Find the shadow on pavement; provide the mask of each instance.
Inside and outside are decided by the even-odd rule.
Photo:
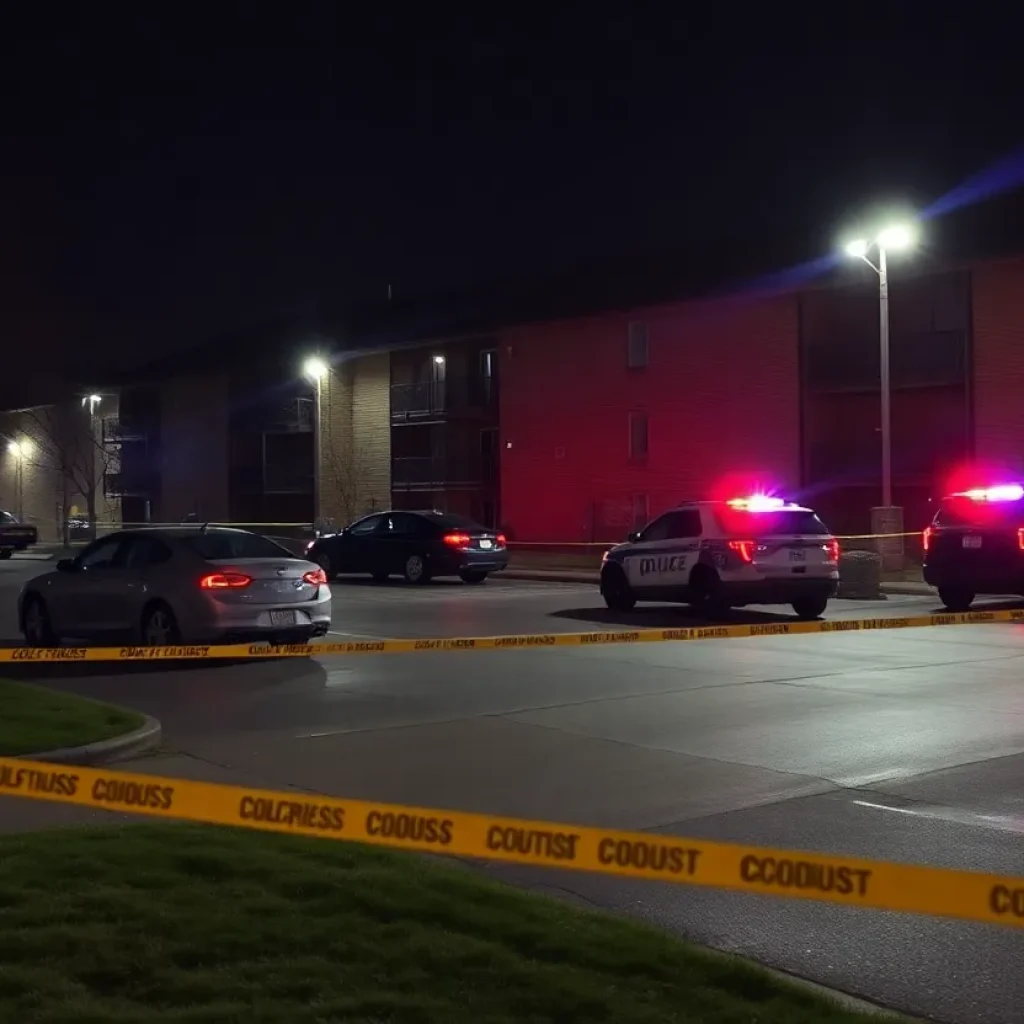
[[[627,626],[639,629],[666,629],[693,626],[761,624],[795,621],[796,617],[792,615],[737,609],[725,616],[713,617],[703,615],[686,605],[641,605],[629,612],[618,612],[600,607],[561,609],[550,613],[551,617],[589,622],[605,626]]]
[[[419,584],[409,583],[400,577],[390,577],[384,581],[378,582],[369,577],[358,576],[346,577],[333,577],[330,584],[332,588],[349,588],[394,589],[425,593],[434,588],[462,588],[468,590],[474,590],[487,584],[467,584],[457,577],[432,578],[425,583]]]

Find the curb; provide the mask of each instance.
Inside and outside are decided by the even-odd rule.
[[[54,763],[88,766],[105,764],[128,759],[158,747],[162,741],[162,726],[158,720],[147,715],[142,726],[132,731],[110,739],[80,746],[61,748],[45,752],[17,755],[18,758]]]

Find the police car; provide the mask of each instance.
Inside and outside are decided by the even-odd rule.
[[[663,514],[603,556],[600,591],[610,609],[624,611],[633,608],[637,601],[663,601],[688,603],[705,612],[716,614],[750,604],[790,604],[801,619],[819,618],[838,587],[839,542],[811,509],[773,497],[758,495],[726,501],[687,502]]]
[[[1024,595],[1024,488],[1019,484],[1004,484],[996,486],[956,492],[943,498],[932,522],[923,535],[924,560],[923,573],[925,581],[936,588],[943,605],[951,611],[966,611],[979,593]]]

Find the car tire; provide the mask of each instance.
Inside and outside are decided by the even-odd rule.
[[[27,645],[31,647],[52,647],[59,645],[59,639],[53,629],[48,610],[42,598],[37,595],[33,594],[26,598],[22,614],[22,629]]]
[[[717,573],[708,566],[698,565],[691,574],[689,587],[691,596],[689,604],[697,613],[707,617],[720,617],[727,614],[731,609],[731,603],[721,594],[721,580]]]
[[[462,581],[467,584],[478,584],[482,583],[487,579],[488,573],[476,571],[466,571],[459,574]]]
[[[827,607],[828,601],[827,597],[808,598],[810,597],[797,600],[792,603],[792,608],[799,619],[804,620],[812,620],[819,619],[824,613]]]
[[[417,554],[412,554],[407,559],[404,566],[403,573],[404,578],[407,583],[418,585],[426,584],[430,578],[430,574],[426,559],[423,555]]]
[[[140,640],[142,645],[155,647],[180,645],[182,641],[180,629],[173,612],[169,606],[162,602],[157,602],[150,605],[144,610],[140,623]]]
[[[372,581],[379,584],[389,581],[390,574],[386,572],[375,572],[371,574]]]
[[[12,558],[13,553],[13,549],[4,548],[6,549],[0,549],[0,560],[7,560]]]
[[[618,567],[606,571],[602,574],[601,583],[601,593],[609,610],[620,612],[627,612],[632,610],[637,603],[635,595],[623,571]]]
[[[938,595],[941,602],[946,609],[951,612],[967,612],[977,595],[966,588],[956,586],[950,587],[940,587],[938,589]]]

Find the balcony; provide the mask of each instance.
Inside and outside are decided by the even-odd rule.
[[[263,430],[273,433],[300,433],[311,432],[314,428],[314,401],[310,398],[303,397],[293,399],[267,409],[261,418]]]
[[[114,417],[105,417],[102,422],[102,434],[104,445],[114,445],[129,442],[147,441],[149,437],[149,429],[139,421],[130,419],[121,419]]]
[[[273,494],[312,494],[314,490],[314,482],[312,467],[307,468],[290,464],[270,463],[262,466],[258,465],[240,466],[234,468],[230,475],[230,487],[233,492],[246,495]]]
[[[122,472],[104,472],[104,495],[109,498],[142,497],[153,498],[157,489],[155,475],[150,472]]]
[[[457,416],[482,417],[495,408],[496,384],[493,378],[473,377],[392,385],[390,390],[392,423],[397,423],[438,421]]]
[[[430,489],[456,487],[477,487],[488,481],[479,461],[441,457],[398,457],[392,459],[392,488],[398,490]]]

